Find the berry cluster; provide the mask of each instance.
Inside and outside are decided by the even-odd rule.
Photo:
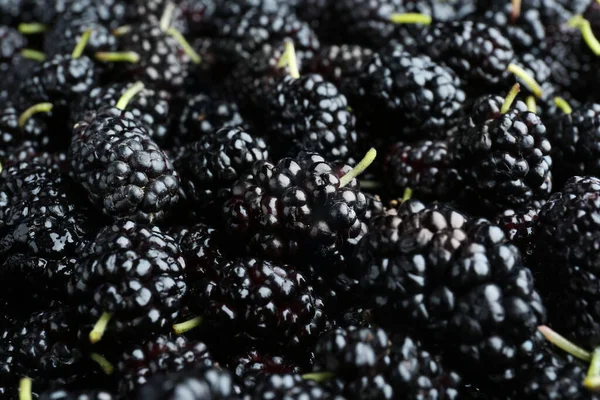
[[[0,0],[0,245],[0,398],[26,400],[384,399],[595,400],[600,389],[600,119],[600,4],[592,0],[127,0]]]

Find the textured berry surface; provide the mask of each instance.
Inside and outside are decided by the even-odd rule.
[[[456,74],[451,70],[433,61],[427,55],[415,56],[405,52],[401,46],[393,45],[378,53],[365,65],[356,79],[350,80],[346,89],[352,106],[360,116],[371,121],[373,130],[381,135],[389,135],[398,139],[414,137],[418,135],[427,135],[431,137],[445,137],[449,128],[462,116],[465,95]]]
[[[150,137],[147,131],[136,120],[122,117],[120,110],[114,108],[87,121],[81,121],[76,127],[69,151],[69,159],[72,178],[86,190],[91,201],[107,215],[116,218],[132,218],[141,222],[149,222],[162,219],[168,210],[178,202],[179,177],[168,157]]]
[[[82,251],[81,261],[72,275],[68,287],[69,294],[78,298],[77,310],[82,320],[92,325],[106,312],[112,315],[106,331],[120,335],[147,336],[153,332],[167,329],[179,312],[182,301],[187,289],[184,277],[185,262],[181,256],[180,249],[173,239],[161,233],[159,229],[142,226],[130,221],[124,221],[103,229],[96,236]]]

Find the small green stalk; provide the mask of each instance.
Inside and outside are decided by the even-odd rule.
[[[106,328],[112,316],[110,313],[104,312],[94,326],[92,330],[89,335],[89,339],[92,344],[99,342],[102,338],[106,330]]]
[[[588,389],[598,389],[597,381],[600,377],[600,348],[594,349],[586,377],[583,383]]]
[[[515,83],[510,90],[504,100],[500,110],[501,114],[504,114],[508,112],[516,97],[520,91],[520,85],[517,83]]]
[[[543,93],[542,89],[538,82],[521,67],[518,65],[510,63],[507,70],[512,73],[518,78],[520,78],[527,87],[537,98],[541,98]]]
[[[174,332],[179,335],[191,330],[201,325],[203,321],[203,317],[202,316],[198,316],[187,321],[181,323],[175,324],[172,326]]]
[[[315,372],[311,373],[308,373],[301,376],[305,380],[312,380],[317,382],[321,382],[326,381],[334,377],[335,375],[334,373],[330,372]]]
[[[546,326],[539,326],[538,329],[546,339],[551,343],[555,345],[569,354],[586,362],[591,362],[592,356],[589,352],[578,346],[574,344],[550,328]]]
[[[44,62],[47,58],[45,54],[39,51],[31,49],[22,49],[20,53],[22,57],[28,59],[39,62]]]
[[[392,13],[390,17],[391,22],[395,24],[415,24],[430,25],[432,21],[432,17],[428,15],[416,13]]]
[[[179,31],[172,27],[171,27],[166,30],[166,33],[173,37],[177,41],[184,51],[190,58],[194,64],[198,64],[201,62],[201,58]]]
[[[144,84],[141,82],[137,82],[131,86],[125,91],[116,104],[116,108],[121,109],[119,110],[124,110],[130,102],[138,93],[144,89]]]
[[[558,96],[554,98],[554,102],[557,107],[566,114],[571,114],[573,110],[569,104],[564,98]]]
[[[159,23],[160,28],[164,33],[168,30],[171,25],[174,12],[176,8],[175,4],[173,2],[169,1],[165,7]]]
[[[32,379],[28,377],[25,377],[20,380],[19,385],[19,400],[32,400]]]
[[[92,33],[92,29],[87,29],[82,35],[82,36],[74,49],[72,53],[72,57],[73,59],[77,59],[81,57],[86,46],[90,38]]]
[[[413,192],[411,188],[407,187],[404,191],[402,201],[403,203],[411,199],[413,194]]]
[[[290,41],[285,41],[285,49],[283,54],[279,60],[278,65],[279,68],[284,68],[282,67],[288,66],[290,76],[294,79],[298,79],[300,76],[295,50],[294,44]]]
[[[18,26],[18,31],[24,35],[30,35],[42,33],[46,32],[49,28],[45,25],[40,23],[34,23],[20,23]]]
[[[95,57],[98,61],[109,62],[125,62],[135,64],[140,62],[140,56],[136,52],[130,51],[124,52],[99,52],[95,53]]]
[[[114,366],[103,356],[97,353],[90,353],[90,358],[98,364],[106,375],[111,375],[114,371]]]
[[[27,109],[19,116],[18,121],[18,126],[22,128],[26,123],[34,114],[43,112],[48,113],[53,109],[52,103],[44,102],[46,103],[39,103],[32,106]]]
[[[345,186],[369,167],[377,156],[377,152],[373,147],[367,153],[363,159],[350,171],[340,178],[340,183],[339,187],[341,188]]]

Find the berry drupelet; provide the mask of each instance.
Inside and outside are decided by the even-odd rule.
[[[19,104],[32,104],[44,102],[49,102],[67,112],[69,105],[82,95],[89,92],[96,85],[99,78],[99,70],[94,64],[93,60],[83,54],[92,32],[88,28],[71,54],[58,54],[37,66],[27,78],[21,82],[17,95]]]
[[[390,369],[391,362],[390,355],[391,342],[384,330],[379,328],[360,328],[351,327],[347,328],[337,328],[321,336],[315,348],[315,362],[318,369],[332,373],[337,377],[349,382],[365,377],[373,377]]]
[[[178,120],[178,126],[177,135],[173,138],[176,144],[182,145],[202,139],[216,130],[222,128],[240,126],[245,123],[236,104],[225,100],[217,99],[211,97],[206,94],[201,93],[188,98],[186,103],[181,110],[181,114]]]
[[[497,28],[483,23],[470,21],[458,21],[448,23],[431,25],[419,38],[419,49],[429,56],[434,60],[441,62],[453,69],[462,79],[468,83],[470,88],[488,89],[502,82],[503,74],[513,60],[515,56],[511,43]]]
[[[329,163],[322,157],[315,153],[302,153],[296,158],[285,158],[274,164],[268,162],[260,161],[253,165],[250,177],[238,180],[232,187],[231,198],[227,200],[223,208],[223,216],[226,228],[231,236],[247,246],[252,253],[267,259],[297,262],[299,257],[316,261],[338,256],[346,242],[361,235],[361,216],[365,213],[367,204],[366,198],[358,189],[358,182],[349,175],[342,177],[349,168],[339,163]]]
[[[94,233],[98,222],[90,213],[86,204],[77,200],[80,196],[79,192],[72,187],[72,183],[62,175],[59,169],[46,153],[38,157],[13,163],[6,163],[0,177],[0,250],[2,260],[0,274],[3,288],[1,297],[5,300],[10,299],[21,306],[23,310],[27,309],[26,304],[40,302],[40,307],[50,299],[64,298],[67,281],[74,267],[73,262],[79,246],[87,242]],[[11,310],[7,309],[5,313],[10,314]]]
[[[600,209],[600,180],[594,177],[574,177],[569,180],[561,191],[554,194],[540,210],[535,228],[537,232],[535,238],[531,264],[534,271],[539,274],[538,283],[541,291],[547,298],[546,304],[549,310],[549,319],[554,329],[562,333],[579,345],[589,348],[600,346],[600,316],[595,305],[595,288],[598,284],[597,261],[597,247],[600,240],[600,227],[596,218]]]
[[[521,252],[524,256],[528,255],[531,250],[532,241],[535,237],[535,225],[538,217],[539,209],[532,207],[517,211],[512,209],[504,210],[501,214],[496,217],[495,222],[504,232],[508,241],[518,247]]]
[[[255,162],[268,160],[267,146],[263,139],[252,135],[239,127],[225,127],[206,134],[197,141],[188,144],[183,148],[179,157],[175,162],[175,166],[181,177],[183,190],[187,198],[198,212],[202,211],[207,218],[219,213],[226,199],[230,197],[232,184],[237,180],[245,177],[250,171]]]
[[[41,400],[113,400],[117,398],[117,397],[107,391],[101,390],[90,390],[74,391],[70,391],[63,389],[58,389],[54,390],[41,393],[38,399]]]
[[[210,367],[214,363],[205,344],[201,342],[190,342],[182,336],[174,337],[159,335],[141,345],[137,345],[127,350],[121,355],[117,368],[120,378],[119,386],[121,395],[125,397],[132,395],[154,375],[179,372],[181,370],[203,366]]]
[[[39,392],[51,386],[82,384],[87,380],[91,383],[98,372],[90,359],[79,347],[74,326],[76,321],[71,310],[64,307],[58,308],[52,307],[47,310],[33,313],[27,319],[18,322],[9,330],[9,334],[3,342],[3,347],[10,350],[10,363],[6,359],[1,361],[0,382],[10,382],[10,385],[16,388],[21,377],[27,376],[33,380],[34,389]]]
[[[391,195],[395,197],[402,197],[405,190],[409,187],[418,199],[450,199],[455,196],[461,185],[462,178],[454,167],[452,156],[448,148],[448,143],[444,141],[423,141],[414,143],[407,143],[399,142],[393,145],[386,157],[384,163],[384,172]]]
[[[308,24],[298,19],[295,14],[291,13],[284,8],[273,11],[266,11],[255,8],[251,8],[241,15],[224,19],[218,19],[213,45],[221,62],[226,65],[233,64],[246,60],[255,52],[259,50],[265,45],[275,45],[287,40],[293,41],[297,51],[306,57],[312,57],[320,48],[319,40]]]
[[[316,295],[304,275],[290,266],[274,264],[270,262],[253,258],[239,258],[222,264],[219,268],[212,267],[199,277],[191,291],[190,308],[204,318],[203,327],[207,326],[210,333],[221,341],[225,337],[230,337],[240,343],[248,342],[261,344],[263,348],[280,349],[282,345],[289,351],[311,345],[322,331],[328,328],[329,324],[325,314],[323,301]]]
[[[465,101],[465,96],[455,72],[433,61],[425,55],[414,56],[404,51],[401,46],[391,45],[375,55],[363,68],[357,78],[349,81],[343,91],[348,95],[350,103],[359,117],[371,123],[371,132],[377,132],[378,136],[399,140],[418,137],[441,138],[446,137],[449,131],[462,115]]]
[[[443,399],[457,399],[461,397],[461,377],[457,372],[445,367],[441,355],[430,352],[417,338],[404,334],[396,334],[391,337],[391,346],[390,355],[392,371],[389,381],[396,395],[408,398],[423,399],[427,398],[432,399],[436,398]]]
[[[312,380],[304,380],[301,375],[293,374],[272,374],[264,377],[257,385],[255,389],[251,392],[252,398],[292,400],[310,399],[313,400],[323,400],[327,399],[336,400],[342,400],[344,397],[337,396],[326,388]]]
[[[141,388],[137,397],[138,400],[180,400],[182,394],[185,394],[187,400],[220,399],[218,400],[235,400],[240,399],[232,378],[229,372],[216,366],[206,368],[190,369],[175,373],[157,376],[149,379],[148,383]]]
[[[348,102],[345,96],[331,83],[324,80],[320,75],[308,74],[295,79],[291,76],[285,77],[279,82],[271,96],[271,100],[267,106],[268,113],[267,122],[268,137],[275,153],[280,156],[295,156],[301,151],[310,151],[319,153],[327,160],[331,161],[338,160],[346,161],[352,154],[355,147],[357,136],[355,129],[355,117],[348,109]]]
[[[109,62],[113,61],[122,62],[123,74],[131,80],[140,80],[155,89],[178,90],[184,86],[190,72],[192,63],[199,63],[199,58],[179,33],[169,28],[163,30],[161,26],[146,23],[135,25],[128,31],[120,37],[120,47],[127,51],[114,53],[108,52],[102,52],[96,53],[96,59]]]
[[[161,220],[169,210],[179,199],[179,178],[169,158],[150,136],[144,127],[131,113],[123,111],[127,102],[119,100],[116,107],[108,107],[75,125],[73,138],[69,150],[70,174],[86,191],[92,203],[105,214],[114,218],[131,218],[142,223]],[[121,98],[127,100],[144,86],[137,84],[130,87]]]
[[[253,390],[257,384],[264,380],[269,376],[275,374],[298,374],[301,370],[299,365],[285,357],[272,355],[264,353],[256,349],[251,349],[243,353],[235,356],[228,362],[228,366],[235,378],[240,384],[245,391]]]
[[[391,324],[386,315],[405,316],[401,319],[405,330],[407,321],[424,337],[431,337],[451,354],[451,358],[466,363],[476,363],[481,366],[480,373],[488,380],[509,382],[517,378],[521,369],[529,365],[536,351],[536,327],[544,321],[545,314],[540,298],[534,288],[531,272],[521,264],[519,250],[507,243],[502,230],[484,220],[473,221],[446,205],[436,204],[427,207],[410,199],[377,220],[359,244],[355,256],[357,265],[363,272],[361,283],[371,300],[376,324]]]
[[[548,135],[552,145],[552,160],[560,168],[556,168],[556,183],[558,187],[566,182],[570,177],[578,175],[587,175],[596,176],[600,175],[600,149],[597,144],[600,139],[600,104],[589,103],[573,109],[568,108],[566,113],[559,114],[555,119],[554,123],[550,125]]]
[[[105,330],[121,341],[131,338],[143,338],[153,333],[166,330],[178,315],[187,289],[184,277],[185,262],[181,255],[180,249],[173,239],[163,234],[158,227],[148,227],[129,221],[122,221],[101,230],[96,236],[81,252],[79,264],[69,280],[68,293],[76,299],[78,313],[82,324],[96,324],[90,334],[90,341],[94,343],[100,340]]]
[[[370,59],[373,55],[373,51],[368,48],[355,45],[330,45],[322,48],[320,52],[313,58],[309,67],[312,72],[321,75],[327,80],[332,82],[338,87],[342,87],[343,82],[347,79],[353,79],[359,74],[363,67]]]
[[[499,99],[483,98],[479,103],[475,104],[468,124],[473,126],[457,130],[451,147],[456,167],[463,178],[465,189],[461,196],[461,204],[470,205],[469,211],[478,214],[494,213],[509,208],[522,209],[544,200],[548,197],[552,189],[552,159],[550,155],[551,145],[547,138],[546,127],[537,115],[528,111],[526,105],[519,101],[511,108],[511,98],[519,88],[515,85],[506,100],[501,104],[500,114],[496,112]]]

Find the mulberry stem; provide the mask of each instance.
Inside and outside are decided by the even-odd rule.
[[[114,366],[103,356],[97,353],[90,353],[90,358],[97,363],[98,363],[106,375],[111,375],[114,371]]]
[[[19,386],[19,400],[32,400],[32,379],[28,377],[27,377],[20,379]]]
[[[502,105],[500,110],[501,114],[505,114],[510,108],[519,92],[520,92],[520,85],[517,83],[515,83],[505,98]]]
[[[322,382],[330,379],[334,377],[335,375],[334,373],[330,372],[315,372],[313,373],[309,373],[302,375],[302,378],[306,380],[313,380],[317,382]]]
[[[411,188],[407,187],[404,191],[402,201],[403,203],[411,199],[413,194],[413,192]]]
[[[47,25],[33,22],[34,23],[20,23],[18,26],[18,31],[24,35],[26,35],[42,33],[46,32],[48,29]]]
[[[121,110],[124,110],[130,102],[140,91],[144,89],[144,84],[141,82],[137,82],[127,89],[119,99],[115,107]]]
[[[513,22],[514,24],[521,14],[522,2],[521,0],[512,0],[511,3],[511,12],[510,17],[512,24]]]
[[[104,312],[94,326],[92,330],[89,335],[90,343],[95,344],[101,340],[105,332],[107,326],[112,316],[110,313]]]
[[[159,25],[161,30],[166,32],[168,30],[171,25],[174,12],[176,7],[174,3],[170,1],[169,1],[165,7],[164,11],[161,17]]]
[[[76,59],[80,58],[89,40],[92,33],[92,29],[87,29],[82,35],[80,39],[74,49],[72,53],[72,59]]]
[[[40,62],[44,62],[47,58],[45,54],[42,52],[36,50],[30,49],[22,49],[20,53],[22,57],[28,59]]]
[[[345,186],[349,183],[355,178],[367,169],[372,163],[376,157],[377,151],[372,147],[367,153],[363,159],[350,171],[340,178],[340,188]]]
[[[203,317],[202,316],[198,316],[187,321],[173,325],[173,331],[177,334],[182,334],[197,327],[201,325],[203,321]]]
[[[583,383],[588,389],[600,389],[600,386],[598,386],[598,379],[600,379],[600,348],[595,348],[592,356],[586,377]]]
[[[53,104],[48,102],[39,103],[32,106],[27,109],[19,116],[18,121],[18,126],[22,128],[26,123],[34,114],[43,112],[48,113],[53,109]]]
[[[432,17],[428,15],[416,13],[393,13],[390,17],[391,22],[395,24],[417,24],[430,25],[432,21]]]
[[[290,76],[294,79],[298,79],[300,76],[294,45],[290,40],[285,43],[285,49],[283,54],[279,60],[278,65],[279,68],[283,68],[287,65],[289,68]]]
[[[554,102],[557,107],[563,111],[563,113],[567,114],[571,114],[573,110],[566,100],[563,98],[558,96],[554,98]]]
[[[179,31],[172,27],[171,27],[166,30],[166,33],[173,37],[179,44],[183,48],[184,52],[188,55],[194,64],[198,64],[201,62],[201,58],[184,37]]]
[[[592,355],[582,348],[574,344],[550,328],[546,326],[539,326],[538,329],[547,340],[561,349],[575,357],[587,362],[591,361]]]
[[[526,103],[528,111],[535,113],[537,113],[537,105],[536,100],[534,96],[528,96],[526,100]]]
[[[517,77],[521,79],[527,87],[537,98],[541,98],[543,92],[541,87],[536,80],[523,69],[523,68],[516,64],[510,63],[507,70],[512,73]]]
[[[140,56],[136,52],[130,51],[125,52],[99,52],[95,53],[95,58],[100,61],[107,62],[126,62],[135,64],[140,62]]]

